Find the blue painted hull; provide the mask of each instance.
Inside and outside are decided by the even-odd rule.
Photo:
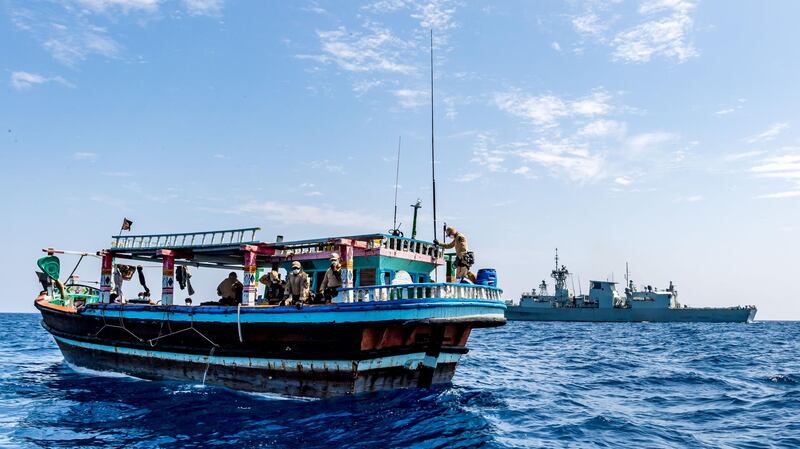
[[[518,321],[563,321],[586,322],[740,322],[744,323],[753,321],[757,310],[753,308],[696,308],[662,309],[583,308],[540,308],[509,306],[506,311],[507,320]]]

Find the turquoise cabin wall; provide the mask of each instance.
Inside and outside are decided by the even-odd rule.
[[[353,261],[354,269],[354,286],[360,286],[360,269],[371,268],[376,269],[376,283],[384,284],[384,273],[388,272],[390,276],[389,281],[394,280],[394,274],[398,271],[405,271],[412,275],[412,282],[429,282],[430,274],[436,265],[431,263],[386,256],[356,256]],[[317,280],[317,272],[325,272],[331,264],[327,258],[318,260],[307,260],[301,261],[304,271],[308,273],[311,278],[311,287],[314,292],[318,289]],[[291,261],[279,263],[279,268],[285,269],[287,273],[291,271]]]

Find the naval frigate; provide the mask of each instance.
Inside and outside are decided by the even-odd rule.
[[[543,280],[538,288],[523,294],[518,302],[507,301],[506,319],[510,320],[533,321],[632,322],[753,322],[757,311],[756,306],[712,307],[694,308],[678,303],[678,292],[672,282],[666,290],[658,290],[648,285],[639,290],[630,279],[626,268],[626,285],[623,296],[616,290],[617,283],[612,281],[591,280],[588,295],[577,295],[567,288],[567,280],[571,274],[564,264],[559,266],[558,253],[556,249],[555,269],[550,272],[555,284],[554,294],[550,295],[547,283]]]

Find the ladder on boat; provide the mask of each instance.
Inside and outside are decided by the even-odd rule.
[[[112,249],[151,249],[197,247],[211,247],[226,246],[256,243],[255,234],[261,228],[256,227],[252,228],[246,228],[212,231],[185,233],[140,235],[120,235],[112,236]]]

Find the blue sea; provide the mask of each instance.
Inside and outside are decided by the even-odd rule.
[[[223,388],[168,382],[150,382],[122,376],[99,376],[69,367],[35,314],[0,314],[0,448],[172,448],[187,447],[286,448],[467,448],[570,447],[653,448],[665,447],[710,448],[800,447],[800,322],[760,322],[752,324],[658,324],[510,323],[502,328],[473,331],[470,353],[465,357],[451,387],[429,390],[405,391],[326,400],[302,400],[236,392]]]

